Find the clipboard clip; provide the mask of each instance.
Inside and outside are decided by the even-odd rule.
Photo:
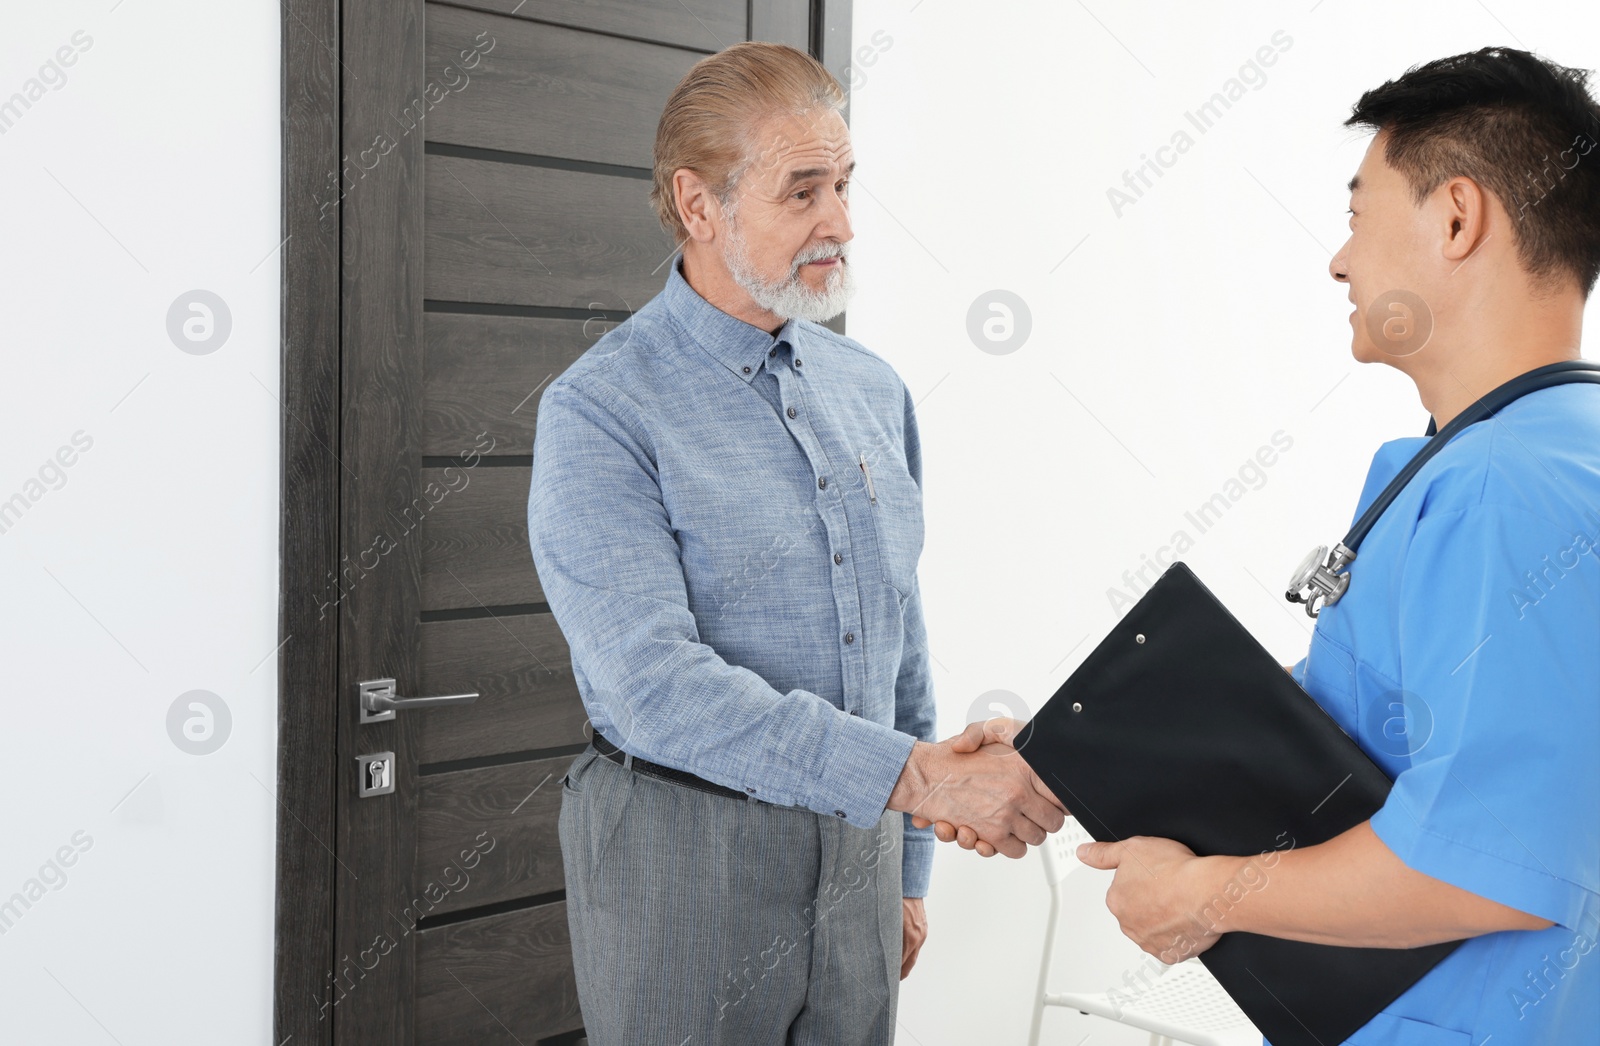
[[[1287,601],[1305,604],[1306,615],[1315,619],[1322,609],[1337,602],[1348,588],[1351,580],[1347,569],[1357,556],[1355,552],[1339,541],[1330,552],[1326,545],[1319,545],[1308,554],[1293,574],[1285,593]]]

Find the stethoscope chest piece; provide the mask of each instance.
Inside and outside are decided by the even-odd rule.
[[[1356,557],[1356,553],[1340,542],[1330,551],[1326,545],[1319,545],[1308,554],[1293,574],[1285,593],[1290,602],[1304,603],[1307,615],[1316,618],[1322,608],[1332,605],[1340,599],[1350,584],[1350,576],[1346,569]]]

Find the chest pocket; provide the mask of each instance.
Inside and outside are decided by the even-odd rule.
[[[1346,1046],[1473,1046],[1473,1037],[1470,1033],[1458,1031],[1415,1019],[1403,1017],[1382,1011],[1346,1041]]]
[[[924,540],[924,527],[921,490],[908,472],[902,455],[889,447],[876,452],[864,451],[866,467],[862,472],[862,484],[867,487],[869,514],[876,541],[875,564],[878,579],[895,589],[902,603],[910,594]]]

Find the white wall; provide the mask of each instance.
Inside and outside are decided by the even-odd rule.
[[[851,113],[858,172],[853,182],[854,254],[862,289],[850,309],[849,332],[893,362],[917,397],[924,449],[927,540],[921,568],[944,735],[987,715],[988,691],[1009,691],[1026,708],[1043,702],[1117,619],[1108,592],[1183,529],[1195,542],[1184,558],[1273,652],[1288,663],[1305,653],[1310,620],[1280,597],[1284,580],[1310,546],[1343,536],[1374,448],[1385,439],[1421,433],[1427,419],[1407,378],[1351,360],[1347,294],[1326,272],[1346,234],[1347,188],[1368,139],[1340,126],[1359,94],[1423,61],[1495,43],[1530,48],[1567,65],[1600,67],[1600,16],[1592,4],[1342,3],[956,3],[951,0],[855,0],[854,40],[861,49]],[[900,998],[901,1042],[909,1046],[1024,1042],[1048,895],[1036,854],[1018,863],[941,847],[935,867],[928,946]],[[1144,960],[1101,907],[1108,873],[1081,870],[1068,880],[1073,897],[1061,987],[1106,991]],[[967,333],[969,306],[994,288],[1020,295],[1032,317],[1028,340],[1004,356],[981,351]],[[1212,529],[1200,534],[1184,515],[1218,492],[1280,430],[1292,444]],[[1106,193],[1181,128],[1195,144],[1119,216]],[[1276,56],[1261,79],[1203,134],[1185,119],[1266,45]],[[1046,1019],[1047,1042],[1143,1042],[1090,1018],[1056,1012]]]
[[[0,117],[0,299],[5,325],[0,373],[0,503],[21,493],[20,518],[0,517],[0,612],[5,740],[0,779],[6,809],[0,849],[0,900],[39,890],[29,907],[0,915],[0,1039],[56,1046],[271,1042],[278,552],[279,10],[277,3],[217,4],[189,0],[8,3],[0,17],[0,104],[39,79],[40,96]],[[217,295],[227,311],[229,331],[181,333],[192,290]],[[210,741],[174,741],[208,730],[204,715],[187,707],[198,689],[215,696]],[[177,340],[169,332],[169,312],[179,302]],[[47,465],[64,446],[67,468]]]

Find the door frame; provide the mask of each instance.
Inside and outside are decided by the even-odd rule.
[[[327,612],[326,594],[340,567],[341,490],[347,479],[337,453],[341,446],[343,301],[344,148],[344,0],[281,0],[281,139],[282,151],[280,281],[280,549],[273,1021],[273,1042],[278,1046],[333,1045],[334,1022],[320,1013],[337,960],[335,954],[338,788],[351,780],[337,765],[340,695],[340,612]],[[852,0],[811,0],[810,48],[850,94]],[[764,24],[768,0],[747,0],[748,26]]]
[[[339,614],[319,614],[317,598],[339,567],[339,466],[334,454],[340,440],[341,204],[320,202],[341,167],[341,0],[281,0],[281,188],[280,539],[277,802],[273,1012],[273,1043],[332,1045],[333,1021],[318,1019],[318,1003],[334,965],[334,841],[336,837],[336,751]]]

